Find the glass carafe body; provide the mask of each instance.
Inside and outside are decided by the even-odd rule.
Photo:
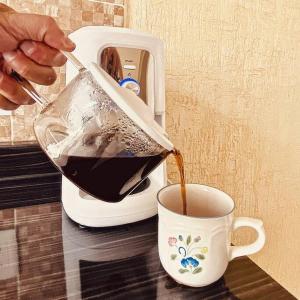
[[[58,169],[64,175],[81,189],[96,198],[108,202],[116,202],[120,201],[137,187],[166,157],[171,152],[159,144],[131,120],[128,116],[108,95],[89,71],[83,70],[71,81],[59,95],[56,100],[43,109],[35,121],[34,128],[38,141],[45,152]]]

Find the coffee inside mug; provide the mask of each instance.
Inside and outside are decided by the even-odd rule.
[[[186,184],[187,202],[187,216],[205,218],[214,218],[226,216],[232,212],[234,208],[234,202],[230,196],[223,192],[217,189],[210,187],[197,184]],[[180,184],[173,184],[162,189],[158,194],[158,200],[162,206],[171,211],[181,215],[183,214],[182,206],[183,206],[180,190]]]

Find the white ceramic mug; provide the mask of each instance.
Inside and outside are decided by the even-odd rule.
[[[159,255],[162,264],[167,273],[177,282],[183,284],[194,287],[199,287],[208,285],[216,281],[224,274],[229,262],[236,257],[255,253],[261,250],[265,243],[265,233],[262,221],[257,219],[243,217],[233,218],[234,202],[230,196],[220,190],[207,186],[196,184],[186,184],[187,200],[187,215],[182,215],[182,203],[179,184],[174,184],[166,187],[159,191],[158,197],[159,230],[158,237]],[[258,236],[255,242],[249,245],[243,246],[231,246],[231,232],[240,227],[251,227],[257,231]]]

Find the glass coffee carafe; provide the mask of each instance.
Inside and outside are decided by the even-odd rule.
[[[147,105],[132,92],[121,87],[104,72],[100,67],[93,63],[87,69],[77,61],[79,72],[77,76],[70,82],[53,102],[45,105],[45,101],[34,91],[33,97],[43,103],[44,107],[34,124],[34,128],[37,139],[42,148],[61,173],[69,179],[82,190],[98,199],[109,202],[117,202],[121,200],[136,188],[166,157],[173,149],[172,143],[167,139],[163,130],[154,120],[153,115]]]

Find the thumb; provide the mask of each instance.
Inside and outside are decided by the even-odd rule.
[[[32,40],[45,43],[51,47],[55,48],[59,50],[72,51],[74,50],[76,46],[63,32],[59,27],[53,18],[46,16],[33,14],[13,13],[7,13],[6,16],[4,25],[7,33],[11,34],[17,43],[16,48],[21,41],[26,40]]]

